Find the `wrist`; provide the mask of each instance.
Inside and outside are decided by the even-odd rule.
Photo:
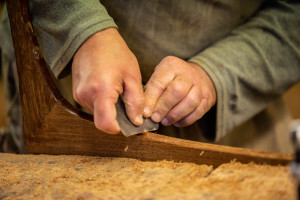
[[[207,85],[209,88],[211,92],[212,96],[212,105],[213,107],[216,103],[216,91],[215,86],[212,80],[209,75],[199,64],[191,62],[188,62],[190,65],[191,66],[198,71],[198,72],[202,78],[207,84]]]

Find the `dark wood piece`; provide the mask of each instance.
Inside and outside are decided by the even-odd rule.
[[[92,116],[77,110],[64,99],[58,90],[54,82],[51,74],[39,50],[37,40],[34,35],[29,13],[27,0],[8,0],[7,3],[13,38],[18,69],[19,82],[22,112],[23,118],[23,129],[26,148],[29,152],[37,154],[75,154],[104,156],[137,158],[143,160],[153,161],[160,160],[170,160],[184,162],[191,162],[199,164],[203,163],[215,166],[228,162],[234,159],[240,162],[245,163],[251,162],[272,164],[273,165],[281,164],[285,165],[291,160],[292,156],[287,154],[260,152],[246,149],[215,145],[178,139],[151,133],[147,133],[136,136],[132,136],[128,138],[122,135],[110,135],[100,131],[94,127]]]

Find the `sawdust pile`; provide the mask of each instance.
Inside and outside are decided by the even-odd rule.
[[[89,199],[196,199],[212,200],[213,199],[229,200],[240,199],[255,199],[274,200],[295,199],[295,184],[289,175],[287,167],[249,164],[247,165],[234,162],[222,165],[214,170],[211,166],[188,163],[178,163],[166,161],[154,162],[143,162],[135,159],[119,158],[107,158],[80,156],[63,156],[29,155],[0,154],[0,199],[76,199],[78,200]]]

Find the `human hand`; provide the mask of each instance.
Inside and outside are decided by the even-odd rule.
[[[194,63],[187,62],[176,57],[168,56],[159,63],[150,79],[146,85],[145,98],[145,104],[144,117],[150,117],[155,122],[160,122],[165,126],[173,124],[177,127],[182,127],[190,125],[202,117],[216,102],[216,92],[213,84],[210,78],[204,70],[198,65]]]
[[[143,122],[142,114],[144,106],[144,97],[139,66],[136,58],[130,50],[123,39],[115,28],[109,28],[96,33],[84,42],[82,46],[78,50],[74,56],[72,66],[72,81],[73,95],[75,100],[84,107],[88,109],[94,116],[94,122],[96,127],[101,130],[108,133],[117,133],[121,131],[116,120],[116,114],[115,103],[117,102],[119,95],[123,93],[123,98],[127,114],[130,120],[136,125],[141,125]]]

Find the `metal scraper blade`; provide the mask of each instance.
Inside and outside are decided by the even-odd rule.
[[[117,120],[119,124],[121,131],[125,136],[129,136],[145,132],[150,131],[154,131],[158,129],[159,125],[159,124],[154,122],[149,118],[144,118],[143,124],[141,126],[137,126],[133,124],[132,123],[128,117],[126,113],[125,106],[123,101],[121,97],[119,97],[118,102],[115,104],[117,112]]]

